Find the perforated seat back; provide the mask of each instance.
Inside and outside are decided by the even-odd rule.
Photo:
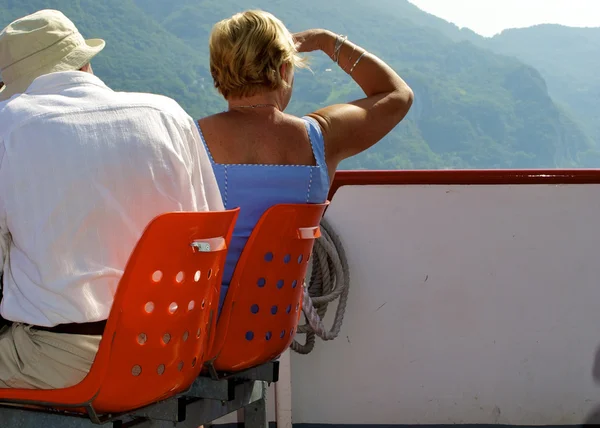
[[[169,213],[157,217],[149,223],[131,255],[119,284],[99,349],[89,373],[79,384],[64,389],[38,390],[13,388],[0,390],[0,401],[6,402],[38,404],[60,408],[89,408],[91,404],[97,413],[112,413],[131,410],[154,402],[188,388],[200,372],[214,334],[220,286],[227,251],[239,209],[219,212]]]
[[[94,407],[113,410],[127,410],[145,405],[188,388],[199,374],[208,351],[209,337],[214,331],[222,272],[228,246],[237,214],[236,210],[227,212],[173,213],[160,216],[150,223],[132,254],[118,288],[104,338],[113,337],[107,367],[98,396],[94,401]]]
[[[297,328],[301,310],[304,280],[315,239],[320,235],[319,223],[328,203],[320,204],[284,204],[274,206],[265,212],[257,224],[244,249],[235,270],[217,327],[217,332],[211,354],[216,370],[229,372],[242,370],[273,360],[289,347]]]

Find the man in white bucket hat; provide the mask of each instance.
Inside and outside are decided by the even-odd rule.
[[[95,357],[116,288],[130,253],[150,219],[163,212],[222,210],[223,204],[209,159],[194,122],[173,99],[151,94],[114,92],[93,74],[89,62],[106,44],[100,39],[84,40],[73,23],[57,10],[43,10],[10,23],[0,34],[0,72],[5,86],[0,93],[0,276],[4,278],[0,314],[9,324],[0,329],[0,388],[61,388],[76,384],[85,377]]]
[[[34,79],[42,75],[54,72],[78,70],[89,64],[90,60],[104,48],[105,42],[101,39],[95,39],[85,40],[71,21],[64,16],[61,12],[53,10],[42,10],[12,23],[4,29],[0,36],[0,68],[5,86],[0,92],[0,101],[5,100],[16,94],[25,92]]]

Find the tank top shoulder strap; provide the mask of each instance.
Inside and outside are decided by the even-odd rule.
[[[307,116],[301,117],[305,121],[314,156],[317,164],[326,168],[325,149],[324,139],[321,128],[318,122],[314,118]]]
[[[211,164],[215,164],[212,154],[204,138],[204,136],[198,121],[195,121],[196,127],[199,133],[200,139],[202,142],[209,157]]]

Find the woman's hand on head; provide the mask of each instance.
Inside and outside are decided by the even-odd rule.
[[[294,33],[293,38],[298,52],[310,52],[318,50],[325,50],[325,44],[330,40],[334,40],[333,33],[323,29],[310,29],[302,32]]]
[[[343,37],[330,33],[322,38],[314,34],[302,35],[302,41],[312,48],[312,43],[318,44],[363,90],[365,97],[351,102],[334,104],[320,109],[310,114],[320,125],[324,137],[326,155],[329,171],[335,170],[341,161],[362,152],[375,144],[391,131],[407,114],[413,102],[414,94],[408,85],[395,71],[379,58]],[[312,37],[319,42],[311,42]]]

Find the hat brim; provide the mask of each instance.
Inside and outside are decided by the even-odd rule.
[[[105,47],[105,41],[101,39],[87,39],[85,44],[81,45],[64,57],[60,62],[43,67],[28,74],[24,74],[18,79],[9,83],[4,82],[5,86],[0,89],[0,101],[5,101],[17,94],[24,93],[35,79],[43,75],[55,72],[78,70],[84,66]]]

